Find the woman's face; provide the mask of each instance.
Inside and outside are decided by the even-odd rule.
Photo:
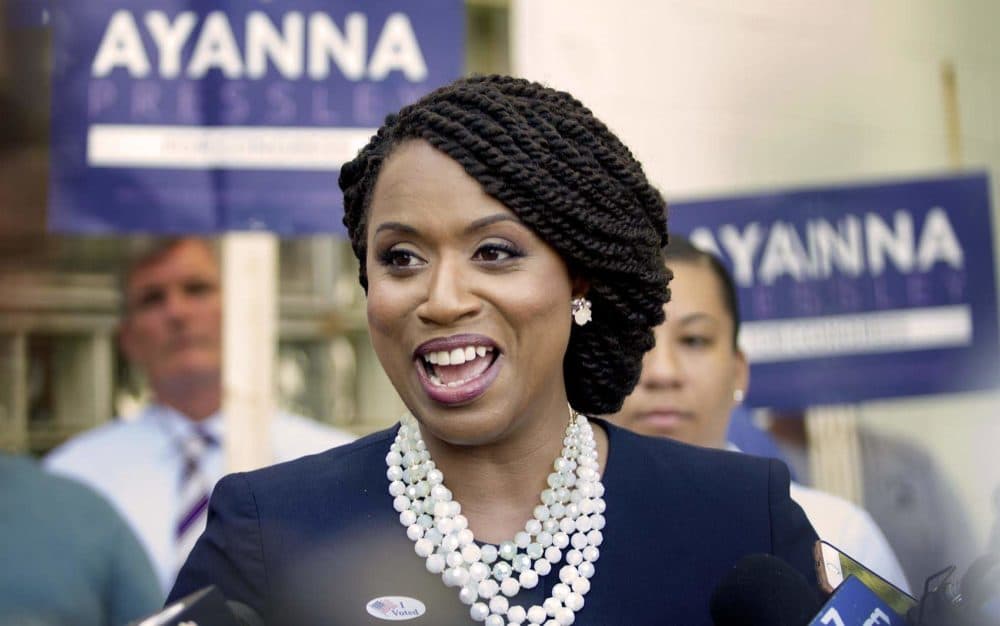
[[[655,347],[645,355],[640,380],[632,394],[626,399],[620,412],[611,418],[614,422],[643,434],[669,437],[700,446],[723,447],[736,389],[746,390],[749,379],[748,366],[744,355],[733,347],[733,319],[724,305],[721,282],[706,262],[672,262],[668,263],[675,276],[670,284],[671,300],[665,305],[666,321],[655,329]]]
[[[486,194],[458,163],[423,140],[412,140],[399,145],[383,165],[370,202],[367,237],[368,319],[373,345],[381,363],[406,405],[433,436],[453,444],[485,444],[500,440],[524,425],[567,412],[562,363],[570,335],[572,282],[563,259],[501,203]]]

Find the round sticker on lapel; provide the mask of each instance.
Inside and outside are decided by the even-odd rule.
[[[389,621],[401,621],[414,619],[425,614],[426,608],[422,602],[413,598],[402,596],[382,596],[369,601],[366,606],[367,612],[378,619]]]

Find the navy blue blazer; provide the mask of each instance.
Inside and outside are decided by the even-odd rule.
[[[227,476],[217,484],[212,496],[207,528],[181,571],[170,597],[170,602],[210,584],[218,585],[227,598],[252,606],[270,624],[346,625],[384,624],[365,609],[372,599],[389,596],[416,598],[426,606],[426,613],[406,623],[412,625],[472,624],[467,607],[459,602],[456,589],[445,587],[440,578],[427,572],[392,507],[384,459],[398,426],[326,452],[252,472]],[[743,555],[766,552],[784,559],[815,584],[812,550],[816,535],[800,508],[789,497],[789,472],[781,462],[723,451],[702,449],[659,438],[639,436],[601,420],[593,420],[609,434],[609,453],[603,477],[607,507],[604,540],[584,608],[577,614],[575,625],[712,625],[708,607],[711,591]],[[512,603],[540,604],[558,581],[558,566],[533,589],[522,591]]]

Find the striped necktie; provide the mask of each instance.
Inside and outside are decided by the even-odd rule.
[[[198,538],[205,528],[209,498],[213,486],[202,467],[206,451],[210,448],[218,445],[218,440],[200,426],[195,426],[187,438],[181,441],[182,469],[179,484],[179,514],[175,527],[175,544],[178,569],[182,566]]]

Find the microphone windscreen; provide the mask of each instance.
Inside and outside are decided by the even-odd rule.
[[[808,583],[804,576],[783,560],[768,554],[753,554],[740,559],[713,591],[710,602],[710,611],[715,626],[806,626],[822,605],[818,592]]]

